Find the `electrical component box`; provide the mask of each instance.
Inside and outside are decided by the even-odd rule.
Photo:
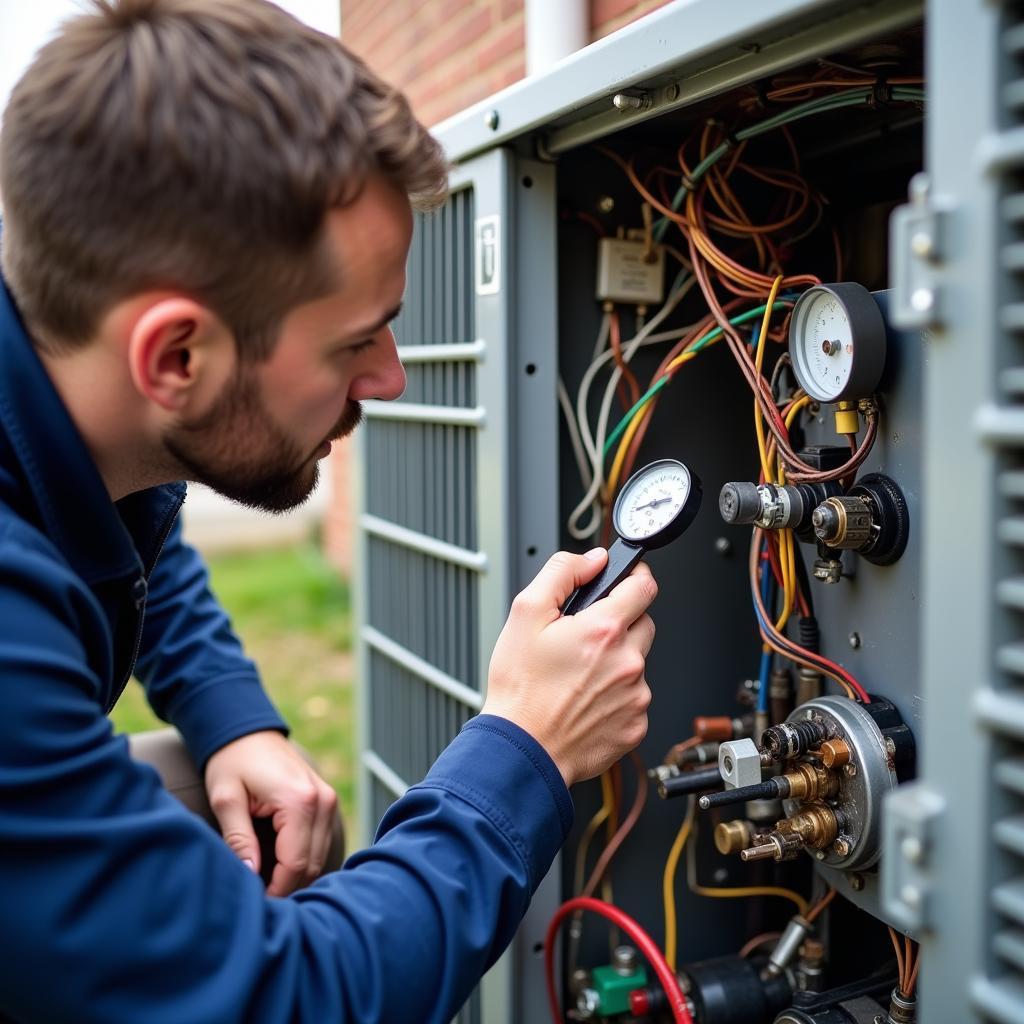
[[[660,304],[664,297],[664,249],[657,245],[649,247],[642,238],[603,238],[599,241],[596,296],[599,301],[633,304]]]

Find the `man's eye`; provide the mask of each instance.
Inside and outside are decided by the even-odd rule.
[[[357,354],[362,352],[371,347],[375,342],[375,338],[369,338],[348,347],[346,351],[352,354]]]

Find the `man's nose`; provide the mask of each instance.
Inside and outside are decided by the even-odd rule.
[[[404,393],[407,381],[406,374],[399,358],[393,333],[390,328],[385,328],[378,346],[380,360],[369,373],[362,376],[353,386],[350,397],[356,400],[372,399],[395,400]]]

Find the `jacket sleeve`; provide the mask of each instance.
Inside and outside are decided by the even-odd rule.
[[[89,669],[84,646],[101,613],[86,590],[52,560],[0,543],[0,701],[0,906],[0,1013],[18,1020],[166,1024],[278,1024],[283,1021],[400,1024],[449,1022],[481,974],[506,945],[570,826],[571,802],[552,761],[528,735],[502,719],[486,716],[470,721],[422,781],[391,808],[373,845],[350,859],[344,869],[285,899],[267,897],[258,878],[240,863],[217,836],[163,791],[153,770],[130,761],[125,739],[114,736],[98,702],[101,682]]]
[[[255,665],[246,657],[226,613],[209,589],[207,570],[199,554],[182,539],[180,516],[169,534],[149,579],[149,591],[140,648],[135,671],[155,712],[179,730],[200,770],[215,751],[238,737],[268,728],[287,733],[287,727],[263,689]]]

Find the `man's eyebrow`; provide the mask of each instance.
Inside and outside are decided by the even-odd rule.
[[[350,338],[364,338],[374,334],[397,317],[401,311],[403,304],[399,303],[400,304],[373,323],[363,327],[347,332]]]

